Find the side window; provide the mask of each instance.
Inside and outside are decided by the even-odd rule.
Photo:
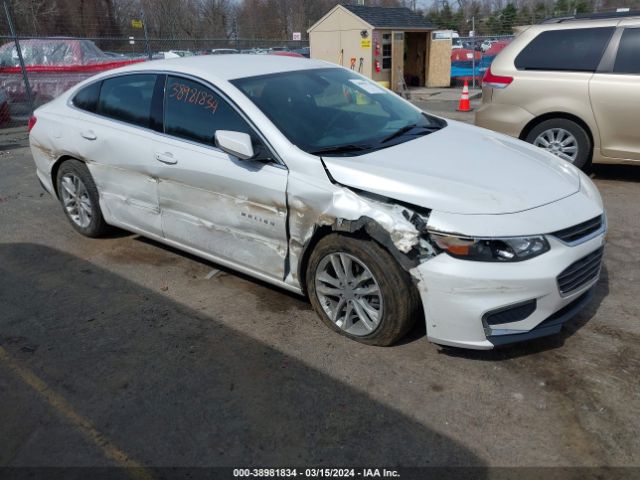
[[[613,71],[616,73],[635,74],[640,74],[640,28],[626,28],[621,37]]]
[[[515,67],[520,70],[574,71],[595,72],[614,30],[613,26],[606,28],[594,28],[551,30],[543,32],[533,39],[520,53],[515,60]]]
[[[97,113],[101,115],[139,126],[149,128],[151,121],[151,107],[156,75],[150,74],[125,75],[104,80],[100,92]]]
[[[255,145],[261,143],[253,130],[236,111],[224,100],[214,92],[201,84],[184,78],[170,76],[167,81],[165,92],[165,113],[164,121],[165,133],[171,135],[209,145],[215,145],[214,135],[217,130],[228,130],[242,132],[251,135]]]
[[[72,101],[73,105],[80,109],[90,112],[95,113],[97,109],[98,99],[99,98],[101,82],[95,82],[83,88],[73,97]]]

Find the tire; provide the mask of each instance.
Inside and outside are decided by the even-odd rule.
[[[85,164],[76,160],[66,160],[59,168],[57,174],[57,192],[65,214],[72,226],[80,233],[88,237],[99,237],[108,232],[109,227],[104,220],[99,204],[99,195],[95,184]],[[73,191],[79,192],[81,201],[79,203]]]
[[[409,275],[386,250],[373,240],[356,238],[339,234],[330,234],[320,240],[311,253],[306,273],[306,284],[310,300],[316,312],[329,328],[349,338],[368,345],[387,346],[396,342],[408,332],[420,315],[420,302],[418,293]],[[339,286],[339,278],[331,260],[339,262],[338,267],[345,271],[345,262],[350,263],[352,277],[367,279],[365,268],[373,277],[369,280],[352,281],[353,287]],[[338,309],[340,298],[338,292],[346,299],[343,303],[342,309]],[[335,322],[330,316],[333,306],[333,312],[339,312]],[[363,321],[360,317],[363,311],[368,321]],[[371,314],[372,310],[378,312],[377,318]],[[378,294],[365,294],[377,289]]]
[[[589,136],[583,128],[575,122],[564,118],[556,118],[544,121],[534,127],[528,134],[525,139],[529,143],[539,146],[555,154],[561,158],[568,161],[578,168],[584,170],[588,169],[591,163],[592,151],[592,146]],[[568,132],[575,140],[575,146],[578,148],[573,161],[566,159],[558,152],[544,146],[544,142],[540,138],[546,141],[553,137],[553,132],[558,132],[561,131]],[[556,148],[566,148],[561,146],[556,144]],[[565,152],[566,155],[574,152]],[[567,145],[571,146],[571,142]]]

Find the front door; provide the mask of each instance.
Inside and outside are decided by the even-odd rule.
[[[589,88],[592,107],[600,133],[601,153],[607,157],[640,160],[640,28],[625,28],[621,37],[616,57],[610,73],[596,72],[591,79]]]
[[[156,138],[154,154],[161,169],[159,175],[158,192],[163,231],[166,238],[205,253],[280,280],[284,279],[284,267],[287,250],[286,219],[286,188],[288,172],[284,166],[269,158],[270,153],[257,133],[227,101],[207,86],[193,80],[176,76],[168,76],[165,90],[164,109],[164,136]],[[216,148],[214,142],[215,130],[240,131],[251,135],[260,160],[240,160]]]

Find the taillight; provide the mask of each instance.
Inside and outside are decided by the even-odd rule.
[[[31,132],[37,121],[37,119],[35,116],[31,116],[28,121],[28,132]]]
[[[507,87],[513,81],[513,77],[505,76],[499,76],[495,75],[491,72],[491,68],[488,68],[485,73],[482,82],[482,87],[486,87],[495,88],[501,89]]]

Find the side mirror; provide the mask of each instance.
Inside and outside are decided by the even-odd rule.
[[[215,143],[217,147],[225,152],[242,160],[247,160],[253,158],[255,154],[254,151],[251,138],[248,134],[234,131],[217,130],[215,134]]]

